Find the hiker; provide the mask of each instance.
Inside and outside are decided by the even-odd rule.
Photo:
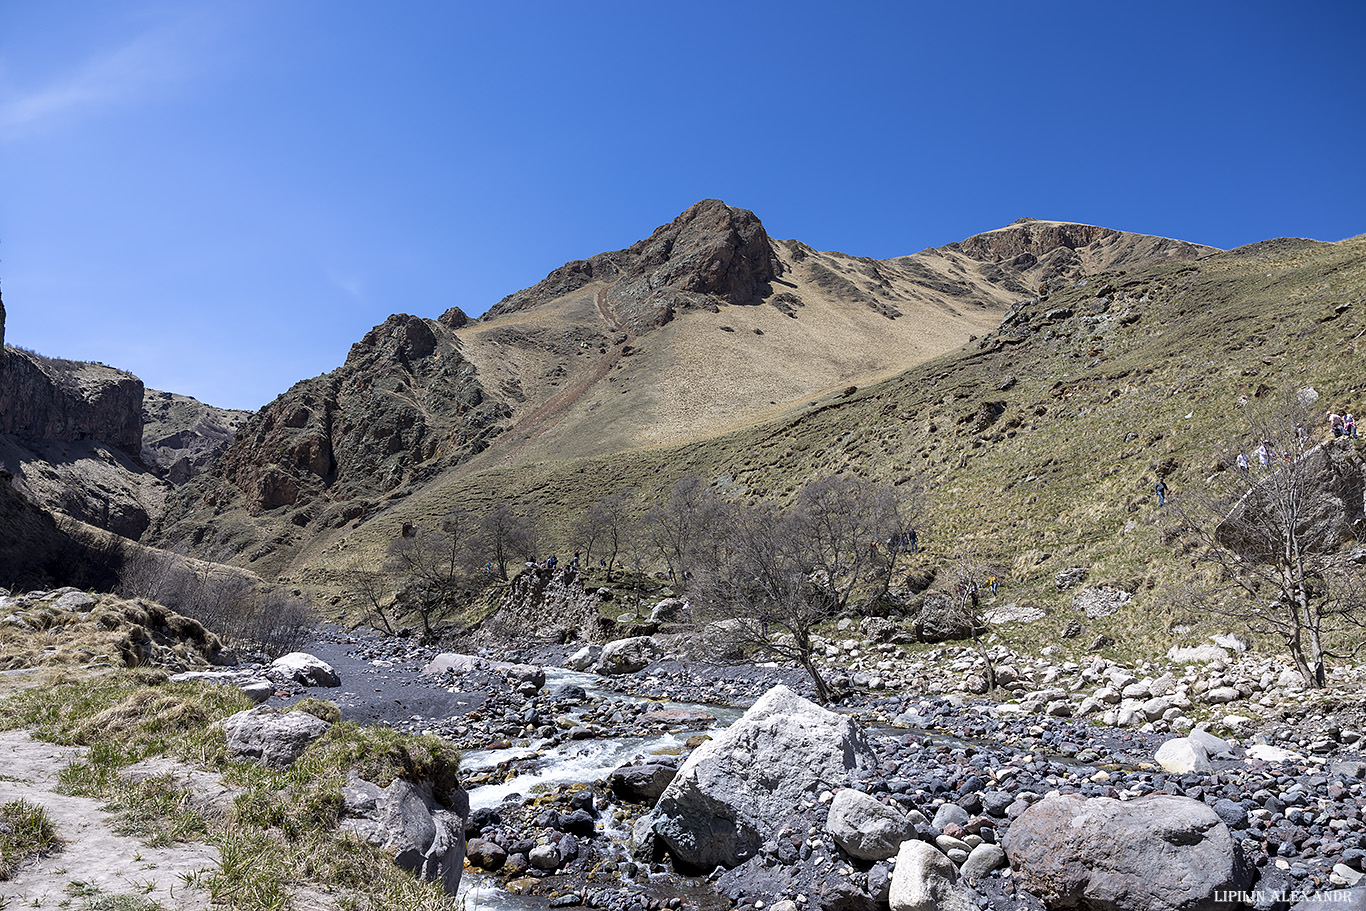
[[[994,596],[997,594],[999,579],[994,575],[988,578],[987,583],[990,589],[991,594]]]
[[[1343,418],[1335,412],[1329,412],[1327,416],[1334,438],[1342,437],[1344,431],[1344,425]]]
[[[918,542],[916,530],[912,529],[905,534],[906,545],[909,552],[914,553],[918,552]]]
[[[1249,470],[1249,462],[1245,452],[1240,452],[1236,459],[1236,464],[1239,471],[1242,475],[1247,475]]]
[[[1356,423],[1352,414],[1349,413],[1344,416],[1344,434],[1353,439],[1359,439],[1356,428]]]
[[[1159,507],[1165,507],[1165,500],[1168,490],[1167,486],[1163,480],[1159,479],[1155,486],[1155,492],[1159,500]]]
[[[1255,450],[1255,454],[1258,458],[1260,466],[1264,468],[1269,467],[1272,455],[1272,452],[1268,441],[1262,441],[1258,448]]]

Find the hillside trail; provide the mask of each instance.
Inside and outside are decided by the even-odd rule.
[[[10,881],[0,881],[0,908],[62,908],[105,907],[110,896],[129,896],[127,907],[158,907],[167,911],[201,911],[210,907],[208,891],[194,884],[201,872],[207,873],[218,866],[218,850],[203,843],[185,842],[153,848],[136,838],[116,833],[100,800],[56,793],[59,771],[84,752],[83,748],[63,747],[35,739],[26,731],[4,731],[0,733],[0,805],[21,799],[43,807],[64,845],[57,852],[25,862]]]

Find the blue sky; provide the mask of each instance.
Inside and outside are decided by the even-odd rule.
[[[453,304],[474,315],[566,261],[629,245],[705,196],[754,210],[772,234],[858,255],[889,257],[939,245],[1028,216],[1081,221],[1229,247],[1287,234],[1333,240],[1366,232],[1366,75],[1360,65],[1364,3],[735,3],[395,3],[300,0],[176,2],[6,0],[0,7],[0,280],[8,313],[6,341],[56,356],[102,361],[135,372],[149,385],[228,407],[257,408],[298,380],[340,366],[351,343],[393,311],[434,317]]]

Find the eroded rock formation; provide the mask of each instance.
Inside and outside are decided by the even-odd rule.
[[[666,324],[679,310],[696,307],[715,310],[719,303],[746,304],[768,293],[767,284],[783,269],[760,220],[747,210],[731,207],[714,198],[697,203],[669,224],[660,227],[650,237],[624,249],[565,264],[537,285],[506,297],[487,312],[486,319],[529,309],[596,281],[611,282],[601,297],[624,327],[638,331]]]

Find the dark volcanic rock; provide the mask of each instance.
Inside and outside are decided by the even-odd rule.
[[[139,455],[142,439],[142,412],[143,384],[137,377],[116,369],[93,363],[48,358],[11,347],[0,365],[0,433],[14,435],[29,441],[72,442],[91,439],[120,448],[134,456]]]
[[[596,281],[610,282],[601,298],[624,326],[640,331],[667,323],[678,310],[696,307],[715,309],[718,303],[746,304],[767,292],[767,283],[781,272],[781,265],[761,222],[750,211],[731,207],[710,198],[694,205],[669,224],[660,227],[648,238],[625,250],[606,253],[562,266],[537,285],[504,298],[487,312],[486,319],[531,308]]]
[[[471,364],[460,356],[458,338],[442,323],[402,314],[391,316],[352,347],[344,366],[328,374],[300,382],[262,409],[243,428],[223,458],[221,475],[243,494],[251,511],[307,506],[326,490],[329,501],[340,502],[391,491],[417,478],[430,476],[485,449],[509,412],[506,406],[487,399]],[[340,524],[356,514],[342,506],[326,516],[327,524]],[[222,487],[215,484],[207,499],[222,498]],[[206,491],[196,490],[187,495],[190,500],[204,498]],[[176,533],[162,528],[157,533],[159,540]],[[305,513],[296,524],[307,524],[315,517]]]

